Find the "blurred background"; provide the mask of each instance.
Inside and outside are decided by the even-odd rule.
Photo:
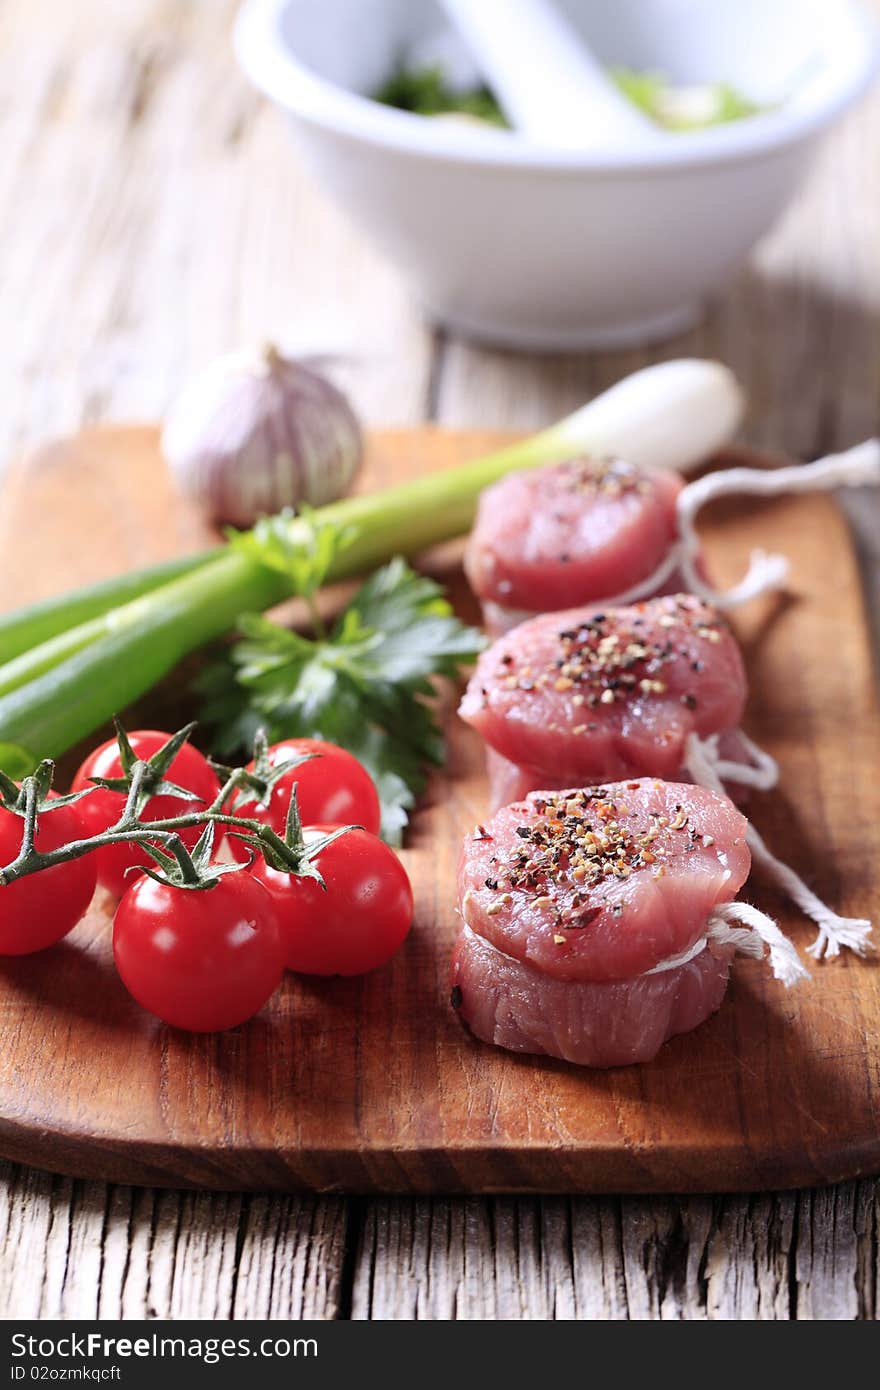
[[[0,11],[4,202],[0,254],[4,410],[0,419],[0,459],[88,421],[159,419],[185,377],[227,350],[273,337],[289,351],[319,355],[369,425],[435,420],[445,425],[532,427],[560,415],[646,360],[683,354],[718,355],[738,372],[752,401],[751,439],[809,456],[876,431],[880,374],[880,93],[875,92],[835,129],[788,212],[727,287],[703,296],[704,316],[695,327],[649,349],[533,355],[475,346],[424,318],[409,282],[326,195],[303,165],[284,118],[244,75],[232,51],[235,0],[81,0],[74,6],[43,0],[6,0]],[[369,47],[371,0],[335,31],[335,44]],[[729,222],[738,210],[718,200],[717,219]],[[546,256],[553,258],[554,227],[546,226]]]

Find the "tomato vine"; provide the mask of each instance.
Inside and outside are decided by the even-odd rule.
[[[264,802],[277,782],[305,759],[294,757],[270,767],[265,756],[265,736],[257,733],[252,767],[217,767],[225,778],[213,802],[179,816],[145,821],[142,814],[152,798],[162,795],[193,802],[193,793],[165,778],[171,763],[196,726],[193,722],[174,734],[147,760],[136,757],[122,724],[115,722],[123,776],[111,779],[93,778],[93,786],[61,797],[52,791],[55,768],[52,760],[45,760],[20,785],[0,771],[0,808],[22,818],[22,837],[18,855],[0,871],[0,889],[31,875],[80,858],[106,846],[135,843],[153,860],[156,867],[142,866],[144,874],[181,889],[208,889],[226,873],[241,871],[248,864],[215,862],[212,855],[217,828],[243,842],[249,852],[248,865],[258,852],[272,869],[324,883],[315,862],[320,853],[350,827],[338,827],[306,845],[294,791],[283,836],[261,820],[237,813],[236,804]],[[71,840],[54,849],[38,849],[35,842],[40,818],[81,800],[99,788],[125,793],[125,804],[117,821],[104,832]],[[179,832],[192,827],[203,828],[195,848],[189,851]]]

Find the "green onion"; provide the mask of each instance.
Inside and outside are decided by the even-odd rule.
[[[34,760],[57,756],[158,682],[184,655],[233,626],[241,611],[268,607],[283,595],[283,578],[230,550],[197,569],[88,623],[90,641],[55,667],[0,698],[0,742],[21,750]],[[69,636],[75,642],[78,629]]]
[[[328,583],[364,572],[396,554],[408,556],[469,529],[480,491],[512,470],[537,467],[584,452],[619,453],[647,467],[690,466],[728,440],[740,420],[741,399],[732,375],[717,363],[678,360],[642,370],[548,430],[457,469],[432,474],[371,495],[344,499],[287,522],[290,543],[308,549],[317,519],[348,534],[348,543],[335,555],[325,576]],[[0,742],[35,759],[58,756],[160,681],[186,654],[231,629],[241,613],[266,609],[293,592],[290,576],[268,567],[238,547],[188,561],[186,572],[45,641],[0,668]],[[95,603],[94,590],[70,601],[86,605]],[[129,576],[129,585],[145,584],[145,574]]]
[[[151,590],[198,567],[214,557],[212,552],[203,552],[123,575],[32,604],[7,614],[0,615],[0,663],[4,663],[44,642]]]

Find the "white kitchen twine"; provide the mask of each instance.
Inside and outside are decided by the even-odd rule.
[[[874,947],[869,938],[872,928],[870,920],[843,917],[832,911],[789,866],[773,855],[755,827],[750,823],[746,838],[753,857],[773,883],[785,893],[803,913],[814,921],[820,929],[816,939],[806,950],[816,959],[837,956],[844,947],[862,957]],[[697,783],[722,794],[726,794],[721,768],[725,767],[727,777],[747,785],[754,770],[750,766],[721,762],[717,756],[717,739],[702,740],[696,735],[690,734],[686,746],[685,767]],[[774,964],[774,946],[768,937],[763,936],[770,946],[770,955],[775,974],[786,983],[790,983]],[[747,925],[759,930],[751,915],[758,910],[748,907],[749,916],[742,919]],[[748,905],[736,903],[728,906],[745,910]],[[765,923],[772,921],[759,913]],[[783,941],[782,933],[772,924]]]
[[[738,901],[717,906],[709,920],[708,938],[723,946],[731,946],[738,952],[759,958],[763,957],[764,947],[768,948],[770,965],[773,973],[787,988],[811,976],[801,961],[793,944],[784,934],[772,918],[750,904]],[[731,927],[731,922],[740,924]]]
[[[712,942],[758,959],[763,958],[765,947],[769,949],[770,964],[774,975],[788,988],[810,975],[800,961],[793,945],[769,916],[750,904],[734,901],[716,906],[708,920],[706,933],[686,951],[661,962],[644,974],[654,975],[678,968],[696,958]],[[731,921],[740,924],[731,927]]]
[[[748,763],[721,758],[718,752],[720,735],[712,735],[701,742],[719,779],[723,782],[730,781],[762,791],[772,790],[779,782],[779,766],[775,759],[756,744],[741,729],[736,731],[736,738],[748,757]]]
[[[741,582],[729,590],[719,590],[706,583],[699,572],[700,543],[695,524],[698,513],[710,500],[735,495],[775,496],[788,493],[806,493],[842,487],[880,485],[880,440],[873,438],[844,452],[828,456],[813,463],[768,470],[738,467],[709,474],[684,486],[677,499],[678,538],[656,570],[647,578],[606,602],[609,606],[629,603],[654,594],[679,570],[682,576],[682,588],[723,609],[733,608],[768,591],[781,588],[788,578],[789,566],[785,556],[757,550],[752,553],[749,570]]]

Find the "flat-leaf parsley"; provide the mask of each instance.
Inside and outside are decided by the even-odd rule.
[[[308,637],[253,614],[240,619],[241,639],[201,676],[199,686],[207,699],[202,717],[215,728],[214,746],[224,756],[251,745],[257,728],[263,727],[272,743],[286,737],[318,736],[343,746],[361,760],[375,780],[382,804],[382,836],[398,845],[416,799],[425,786],[427,765],[443,763],[443,739],[433,705],[434,677],[455,677],[461,666],[471,662],[486,643],[482,633],[459,622],[438,583],[414,571],[399,557],[374,573],[357,592],[329,633]]]

